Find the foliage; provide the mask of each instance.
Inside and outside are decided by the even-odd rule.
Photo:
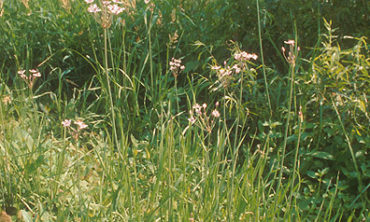
[[[369,86],[368,13],[369,3],[361,0],[341,1],[327,1],[227,0],[113,1],[126,9],[124,13],[117,15],[109,14],[108,7],[95,0],[110,19],[105,20],[87,11],[89,1],[47,0],[0,1],[0,139],[0,194],[1,216],[11,215],[13,219],[28,221],[154,221],[158,220],[173,221],[365,221],[369,216],[369,165],[368,161],[370,121],[368,112]]]

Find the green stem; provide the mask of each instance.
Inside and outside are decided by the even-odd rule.
[[[108,67],[108,48],[107,44],[108,38],[107,33],[107,29],[104,29],[104,70],[106,77],[106,81],[108,94],[110,103],[112,127],[113,134],[112,136],[113,142],[114,140],[118,149],[119,144],[116,130],[115,118],[114,107],[110,85],[110,81]]]
[[[298,117],[299,126],[298,127],[298,135],[296,147],[295,154],[293,170],[293,172],[291,184],[291,191],[289,199],[289,206],[288,204],[289,209],[290,209],[293,193],[295,178],[297,171],[299,174],[299,165],[297,168],[297,163],[299,162],[298,157],[299,149],[300,145],[301,133],[302,128],[303,116],[301,119],[301,115],[304,115],[300,113]],[[289,210],[286,212],[290,212]],[[300,112],[302,112],[301,109]]]
[[[266,96],[267,96],[270,113],[270,117],[272,114],[272,110],[270,98],[269,93],[269,86],[268,86],[266,73],[265,66],[263,50],[262,37],[261,31],[260,18],[259,0],[256,0],[257,7],[258,25],[259,40],[260,50],[262,64],[262,68],[264,77],[264,81],[266,90]]]
[[[280,167],[279,178],[277,189],[277,193],[281,185],[282,176],[283,172],[284,162],[286,149],[288,133],[289,129],[289,124],[291,116],[291,112],[293,95],[294,82],[295,70],[295,62],[292,62],[290,66],[291,75],[290,88],[288,106],[288,111],[285,128],[284,139],[283,146],[281,163]]]
[[[362,190],[363,188],[361,176],[361,173],[358,167],[354,152],[349,138],[347,134],[344,126],[339,113],[336,105],[335,104],[333,99],[331,97],[332,104],[334,108],[336,113],[345,137],[353,162],[355,170],[356,170],[358,183],[359,183],[359,190]]]

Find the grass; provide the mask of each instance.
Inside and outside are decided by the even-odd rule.
[[[0,222],[10,218],[15,221],[283,221],[365,221],[369,217],[368,198],[369,179],[368,148],[369,140],[368,89],[370,64],[366,37],[352,36],[338,37],[332,23],[318,16],[314,22],[318,26],[318,34],[308,39],[299,39],[300,18],[295,20],[293,7],[290,17],[281,25],[293,24],[294,41],[285,42],[276,40],[281,34],[268,24],[272,9],[261,1],[231,2],[225,0],[192,2],[188,1],[124,1],[125,11],[118,15],[109,14],[107,8],[97,14],[87,13],[88,4],[83,1],[25,1],[3,2],[3,12],[0,18],[0,57],[0,110],[0,203],[2,210]],[[243,6],[257,16],[249,18],[256,22],[249,41],[235,35],[242,32],[245,20],[232,17]],[[34,76],[33,69],[40,71],[42,77]],[[328,7],[324,2],[317,9]],[[305,45],[305,40],[316,45]],[[23,76],[16,72],[24,70]],[[303,4],[296,9],[305,9]],[[220,28],[227,31],[220,34]]]

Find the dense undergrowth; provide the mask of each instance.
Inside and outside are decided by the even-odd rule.
[[[30,0],[0,1],[0,203],[2,210],[0,221],[10,217],[14,220],[38,221],[365,221],[370,215],[369,208],[370,164],[368,160],[369,145],[369,51],[367,41],[369,34],[368,2],[359,0],[342,1],[244,0],[190,0],[112,1],[125,9],[121,14],[105,6],[103,2],[95,1],[102,10],[96,13],[87,12],[93,3],[81,0]]]

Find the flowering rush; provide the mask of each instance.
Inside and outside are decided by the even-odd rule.
[[[71,120],[70,119],[66,119],[63,121],[62,122],[63,127],[70,127],[71,125]]]
[[[253,60],[257,60],[258,56],[257,55],[253,53],[251,54],[244,51],[243,51],[239,53],[235,53],[234,56],[235,60],[241,61],[245,61],[253,59]]]
[[[120,0],[106,1],[101,1],[101,7],[98,6],[98,4],[94,3],[96,1],[92,0],[85,0],[86,3],[89,4],[87,11],[91,13],[96,13],[104,11],[103,12],[105,13],[117,15],[121,13],[125,10],[125,8],[120,6],[122,4],[123,4]]]
[[[185,66],[181,64],[181,59],[178,59],[172,58],[170,62],[169,61],[170,69],[172,73],[175,77],[176,78],[178,76],[179,72],[184,70],[185,68]]]

